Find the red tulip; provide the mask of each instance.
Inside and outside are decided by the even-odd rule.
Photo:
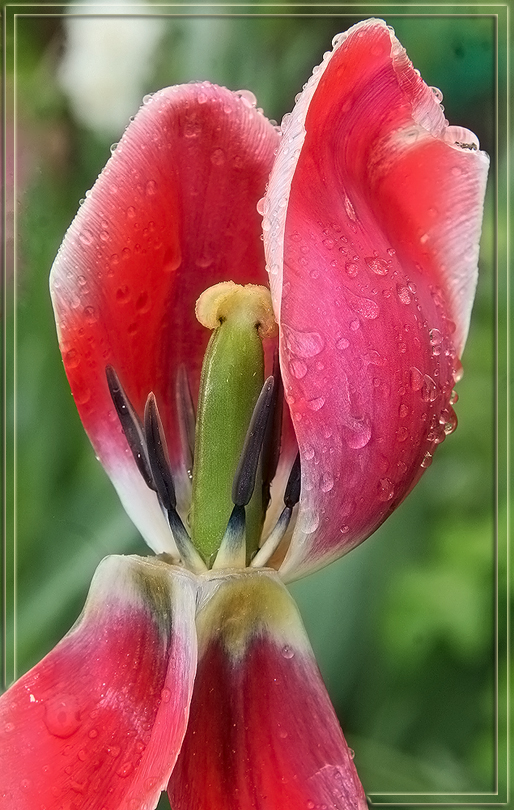
[[[155,93],[135,117],[68,231],[52,271],[51,288],[65,368],[82,421],[130,516],[158,558],[107,558],[97,571],[84,613],[63,641],[0,700],[0,808],[55,810],[153,808],[167,783],[173,808],[280,810],[293,807],[363,810],[367,803],[295,606],[282,583],[321,567],[363,541],[405,497],[430,462],[435,448],[456,425],[451,399],[468,327],[476,279],[478,244],[488,162],[471,133],[447,125],[436,93],[425,85],[383,22],[369,19],[337,38],[279,132],[256,109],[250,95],[199,83]],[[273,339],[268,338],[263,360],[238,361],[238,350],[255,358],[256,326],[268,321],[264,293],[224,285],[201,295],[198,317],[231,324],[234,296],[259,296],[258,315],[246,304],[236,306],[236,346],[213,337],[199,378],[208,335],[194,318],[195,302],[206,288],[224,282],[263,284],[266,278],[257,204],[260,200],[287,409],[271,509],[283,512],[268,539],[251,546],[251,509],[262,526],[268,472],[276,467],[267,426],[279,386],[276,370],[266,382],[253,415],[232,493],[234,507],[224,536],[205,547],[196,532],[199,491],[196,467],[221,459],[206,478],[233,478],[223,460],[229,437],[203,448],[246,410],[229,391],[239,374],[241,403],[273,355]],[[186,434],[191,418],[186,379],[194,397],[200,392],[191,514],[190,449]],[[296,464],[283,490],[297,441],[301,472]],[[211,515],[225,521],[226,502]]]

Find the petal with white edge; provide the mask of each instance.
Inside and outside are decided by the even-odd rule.
[[[265,203],[265,244],[274,307],[281,329],[281,360],[286,398],[290,407],[302,460],[302,491],[298,522],[280,573],[287,579],[302,576],[332,561],[368,537],[400,503],[429,465],[436,447],[456,426],[452,390],[462,371],[459,359],[466,337],[476,281],[478,252],[488,160],[471,134],[447,125],[440,104],[440,95],[424,84],[388,25],[372,18],[355,26],[334,40],[334,49],[313,72],[292,113],[283,124],[283,135]]]
[[[82,616],[67,635],[42,661],[19,680],[0,698],[0,809],[5,810],[58,810],[62,809],[123,810],[127,808],[154,808],[173,768],[185,732],[196,666],[195,585],[191,576],[154,558],[107,557],[97,569]]]
[[[147,490],[130,452],[111,401],[105,377],[105,366],[111,365],[140,419],[149,393],[153,391],[162,419],[172,465],[178,477],[182,458],[176,402],[177,375],[184,365],[195,399],[197,395],[201,363],[209,334],[195,319],[195,301],[206,288],[221,281],[265,284],[264,253],[260,238],[261,218],[256,209],[265,187],[280,136],[247,95],[204,83],[167,88],[156,93],[141,107],[71,224],[52,268],[50,286],[65,369],[79,413],[96,452],[117,489],[126,510],[154,552],[177,553],[154,493]]]

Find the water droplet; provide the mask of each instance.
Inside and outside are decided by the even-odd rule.
[[[315,356],[323,350],[324,346],[324,341],[321,335],[316,332],[299,331],[284,325],[283,330],[287,348],[293,354],[302,358],[310,358]]]
[[[117,142],[110,144],[110,150],[111,156],[115,152],[118,146],[118,144]]]
[[[89,731],[88,735],[92,740],[98,736],[98,730],[94,728],[93,728]]]
[[[226,160],[226,156],[224,150],[220,148],[215,148],[211,154],[210,158],[212,165],[220,166],[224,164]]]
[[[118,768],[116,772],[121,778],[125,778],[129,776],[133,770],[133,764],[130,762],[125,762]]]
[[[69,368],[73,368],[77,367],[80,362],[80,356],[78,352],[74,349],[70,349],[64,356],[65,365]]]
[[[328,474],[323,474],[320,487],[323,492],[329,492],[333,489],[334,485],[334,481],[332,477]]]
[[[387,251],[388,255],[392,257],[396,255],[396,252],[394,248],[388,248]]]
[[[46,701],[45,705],[44,722],[49,732],[54,736],[61,738],[67,738],[73,735],[80,728],[79,709],[78,701],[75,696],[70,694],[64,694]]]
[[[138,297],[135,304],[136,311],[142,314],[148,312],[151,306],[151,300],[147,292],[142,292]]]
[[[357,319],[356,319],[350,322],[350,329],[353,331],[357,331],[360,327],[360,321]]]
[[[421,371],[415,367],[411,367],[409,375],[410,377],[410,385],[413,391],[420,391],[424,383],[424,377]]]
[[[449,408],[443,410],[440,415],[439,421],[443,426],[445,435],[449,435],[454,432],[456,428],[458,423],[457,416],[453,408],[449,407]]]
[[[306,508],[299,512],[297,527],[306,534],[311,534],[319,527],[319,513],[313,508]]]
[[[375,319],[379,316],[380,310],[376,302],[367,298],[355,296],[351,295],[348,299],[348,302],[353,310],[366,319],[370,320]]]
[[[421,390],[421,396],[424,402],[434,402],[438,395],[437,387],[435,381],[428,375],[424,375],[424,379],[423,384]]]
[[[307,402],[309,409],[313,411],[317,411],[321,409],[325,403],[325,397],[318,397],[312,399]]]
[[[201,133],[201,125],[199,121],[194,118],[190,118],[185,121],[183,130],[183,134],[185,138],[189,139],[193,139],[198,137]]]
[[[454,390],[453,389],[449,400],[451,405],[453,405],[457,403],[459,398],[458,393]]]
[[[347,349],[350,345],[350,341],[347,338],[343,337],[336,342],[336,348],[339,350],[343,350]]]
[[[98,320],[98,316],[96,310],[91,306],[89,306],[84,309],[84,315],[87,323],[92,324]]]
[[[157,185],[156,181],[152,180],[148,180],[146,184],[145,191],[147,196],[153,196],[156,194],[157,190]]]
[[[315,452],[313,448],[309,446],[306,446],[302,455],[304,459],[309,461],[313,459],[315,455]]]
[[[390,479],[384,478],[380,479],[377,490],[378,498],[380,501],[384,502],[388,501],[392,499],[394,495],[394,486]]]
[[[147,105],[148,104],[152,101],[153,97],[153,94],[145,94],[143,98],[143,104]]]
[[[110,754],[115,758],[117,758],[120,754],[121,750],[119,746],[113,746],[107,749]]]
[[[237,94],[245,104],[247,107],[252,108],[256,107],[257,103],[256,97],[251,91],[243,89],[243,90],[236,91]]]
[[[330,238],[328,238],[323,240],[322,244],[329,250],[333,248],[335,244],[334,240]]]
[[[161,695],[161,699],[163,703],[167,703],[170,701],[171,695],[171,690],[166,687],[162,689]]]
[[[308,368],[304,361],[298,358],[294,358],[289,362],[289,367],[292,375],[297,379],[302,379],[307,374]]]
[[[412,299],[410,291],[408,287],[403,285],[397,285],[397,293],[400,300],[402,304],[406,305],[410,304]]]
[[[79,235],[79,240],[83,245],[88,246],[92,244],[94,239],[93,233],[88,229],[84,229]]]
[[[462,379],[464,371],[463,368],[462,364],[458,358],[455,362],[455,367],[453,375],[454,377],[454,382],[457,383]]]
[[[349,447],[353,449],[360,449],[364,447],[369,443],[371,436],[371,426],[368,419],[359,424],[356,419],[351,428],[343,431],[344,438]]]
[[[378,257],[365,257],[364,260],[369,268],[377,275],[385,275],[389,272],[389,268],[385,260]]]
[[[408,429],[404,426],[400,426],[397,431],[396,435],[397,437],[397,441],[401,442],[405,441],[408,437]]]
[[[358,273],[359,267],[358,269],[358,265],[354,262],[347,262],[345,265],[345,270],[347,274],[350,278],[354,278]]]
[[[285,645],[282,649],[282,653],[283,657],[287,659],[291,659],[293,658],[295,654],[294,650],[291,646],[287,645]]]
[[[420,466],[423,468],[427,468],[431,465],[433,457],[433,456],[430,452],[426,452]]]

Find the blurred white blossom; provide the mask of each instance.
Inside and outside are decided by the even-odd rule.
[[[58,80],[69,101],[74,115],[81,124],[103,136],[119,136],[139,107],[153,71],[155,53],[165,30],[165,19],[150,15],[148,7],[132,5],[123,0],[115,5],[99,5],[69,6],[64,25],[66,34],[65,51],[58,72]]]

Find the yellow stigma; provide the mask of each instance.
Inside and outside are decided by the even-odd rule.
[[[230,281],[219,283],[209,288],[202,293],[196,303],[196,317],[201,324],[210,329],[215,329],[228,318],[237,318],[257,325],[260,338],[268,338],[276,336],[278,329],[274,316],[270,292],[266,287],[250,284],[243,286]]]

